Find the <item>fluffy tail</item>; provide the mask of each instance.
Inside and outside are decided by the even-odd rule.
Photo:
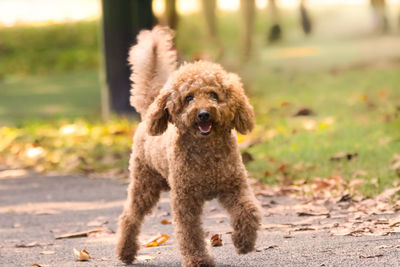
[[[137,37],[137,44],[130,49],[128,61],[131,67],[132,73],[130,79],[133,83],[131,91],[130,103],[141,115],[143,118],[147,110],[150,105],[158,95],[162,87],[167,80],[170,74],[176,69],[177,61],[177,54],[175,48],[174,50],[172,40],[174,36],[174,32],[167,27],[157,26],[150,30],[144,30],[139,33]]]

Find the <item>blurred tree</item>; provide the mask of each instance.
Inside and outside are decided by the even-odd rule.
[[[370,4],[371,4],[373,10],[374,22],[374,27],[377,32],[384,33],[388,32],[389,28],[388,21],[386,13],[386,4],[385,0],[370,0]]]
[[[282,31],[278,6],[277,5],[276,0],[269,0],[268,10],[268,14],[270,18],[271,24],[268,35],[268,42],[274,42],[280,40],[282,36]],[[305,35],[309,35],[312,31],[312,22],[310,16],[308,12],[305,4],[306,0],[301,0],[299,5],[300,17],[300,23],[303,31]]]
[[[166,9],[165,10],[166,22],[169,27],[173,29],[176,29],[178,24],[179,18],[177,13],[176,4],[176,0],[165,0],[165,5]]]
[[[255,0],[241,0],[240,3],[240,9],[241,9],[244,22],[243,25],[243,34],[244,50],[243,48],[244,54],[244,59],[246,60],[249,58],[252,46],[252,42],[253,28],[255,17]]]
[[[275,0],[269,0],[269,3],[267,11],[270,18],[271,24],[272,25],[269,32],[268,36],[268,40],[269,42],[273,42],[281,39],[281,31],[282,33],[281,27],[279,23],[279,11],[277,7],[276,2]]]
[[[308,12],[305,6],[305,0],[301,0],[300,5],[300,11],[301,23],[303,31],[306,35],[310,34],[312,30],[312,23]]]
[[[214,39],[217,39],[216,17],[216,0],[202,0],[202,7],[203,13],[205,17],[206,22],[209,35]]]
[[[155,18],[152,11],[152,1],[147,1],[109,0],[102,0],[102,4],[103,16],[102,21],[103,45],[105,65],[105,78],[108,89],[108,96],[103,103],[103,108],[108,109],[108,107],[104,107],[106,101],[111,105],[111,110],[119,114],[133,114],[129,101],[130,82],[129,78],[130,74],[130,70],[127,61],[128,52],[131,45],[135,43],[137,35],[141,29],[150,29],[155,23]]]

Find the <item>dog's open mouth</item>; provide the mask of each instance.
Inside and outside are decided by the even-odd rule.
[[[199,129],[201,134],[203,135],[207,135],[210,134],[212,126],[212,122],[210,121],[200,121],[198,124],[198,129]]]

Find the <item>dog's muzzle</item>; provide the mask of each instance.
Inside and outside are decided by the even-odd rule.
[[[206,110],[202,109],[198,114],[198,119],[200,120],[198,123],[198,127],[202,135],[206,135],[210,134],[212,126],[212,122],[209,120],[210,116],[210,113]]]

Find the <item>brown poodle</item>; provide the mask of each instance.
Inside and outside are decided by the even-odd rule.
[[[133,72],[131,77],[133,84],[131,103],[141,115],[143,120],[139,125],[135,134],[130,164],[131,180],[126,205],[120,218],[117,251],[118,256],[125,264],[133,262],[140,247],[138,237],[144,216],[150,213],[160,198],[160,192],[170,190],[175,232],[182,256],[182,266],[215,266],[213,259],[207,250],[201,220],[201,216],[204,202],[216,198],[230,215],[233,229],[232,239],[238,253],[243,254],[250,252],[254,249],[261,218],[258,204],[247,182],[247,173],[243,164],[237,143],[237,137],[233,129],[244,134],[250,131],[254,124],[254,114],[237,75],[224,71],[220,65],[203,61],[183,64],[176,70],[176,52],[173,48],[173,32],[166,27],[155,27],[152,31],[144,30],[138,36],[138,44],[131,48],[129,59]]]

